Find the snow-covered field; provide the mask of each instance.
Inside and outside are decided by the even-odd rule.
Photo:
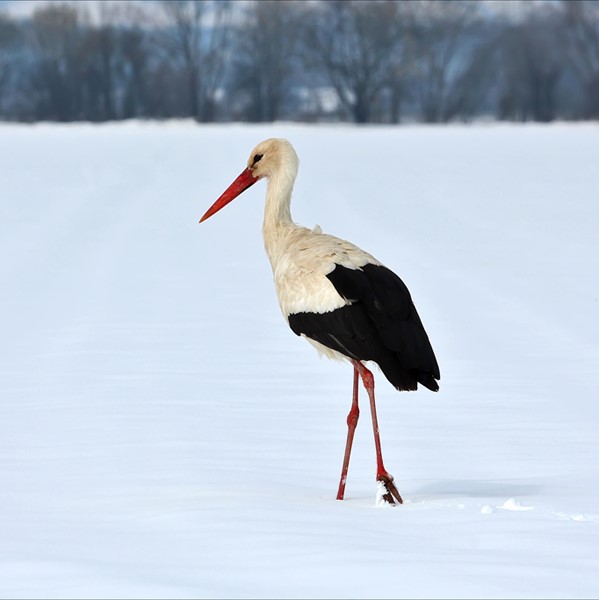
[[[368,598],[405,597],[596,597],[599,593],[599,276],[599,125],[585,125],[368,128],[127,123],[107,126],[2,125],[0,135],[0,597],[307,597]],[[198,226],[198,218],[243,168],[249,152],[261,138],[287,136],[302,160],[293,206],[295,220],[354,241],[396,271],[408,284],[436,351],[442,370],[441,392],[396,393],[381,374],[376,380],[384,459],[407,503],[399,508],[375,507],[374,452],[365,394],[344,503],[335,500],[351,396],[352,368],[319,359],[313,349],[287,329],[278,308],[260,233],[264,183],[255,186],[211,220]]]

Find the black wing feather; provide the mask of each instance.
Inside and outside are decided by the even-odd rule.
[[[361,269],[351,269],[338,265],[327,276],[339,294],[350,303],[344,307],[324,314],[304,313],[289,315],[289,324],[296,334],[303,334],[351,358],[375,361],[392,384],[399,390],[416,390],[417,382],[434,391],[438,391],[439,368],[428,337],[405,284],[395,273],[383,266],[368,264]]]

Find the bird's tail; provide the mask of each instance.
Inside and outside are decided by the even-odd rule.
[[[436,379],[430,373],[424,372],[418,369],[407,369],[401,366],[400,362],[394,354],[390,354],[383,359],[377,361],[383,373],[391,384],[400,391],[416,391],[419,383],[430,390],[435,392],[439,390],[439,385]]]

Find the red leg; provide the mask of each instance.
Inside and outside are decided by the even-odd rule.
[[[393,478],[386,470],[383,463],[375,401],[374,390],[374,378],[372,372],[365,367],[360,361],[352,361],[354,367],[359,373],[369,397],[374,435],[377,464],[377,473],[376,477],[377,481],[382,482],[386,490],[383,499],[390,504],[395,504],[395,500],[401,504],[403,501],[393,482]]]
[[[354,435],[359,416],[358,398],[359,380],[359,375],[358,371],[354,366],[353,395],[351,408],[348,414],[347,419],[348,431],[342,470],[337,497],[338,500],[343,500],[344,496],[346,481]]]

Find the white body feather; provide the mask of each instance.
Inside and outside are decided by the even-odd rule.
[[[323,313],[329,312],[350,303],[351,299],[342,298],[327,277],[338,264],[350,269],[358,269],[369,263],[380,264],[375,258],[350,243],[330,235],[314,232],[306,228],[291,225],[280,230],[278,236],[265,239],[266,248],[272,267],[275,285],[282,312],[286,317],[290,314],[302,312]]]

